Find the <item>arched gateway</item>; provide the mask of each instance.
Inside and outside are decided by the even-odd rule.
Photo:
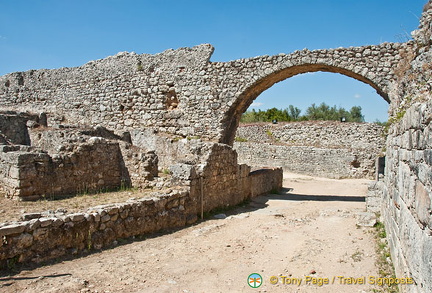
[[[274,56],[265,56],[230,62],[232,74],[238,82],[238,89],[233,100],[232,106],[224,114],[222,122],[223,133],[220,141],[229,144],[233,143],[235,132],[241,115],[262,92],[278,82],[298,74],[320,71],[338,73],[348,76],[368,84],[374,88],[380,96],[389,103],[392,103],[388,93],[389,84],[394,80],[393,68],[398,67],[400,44],[383,44],[379,46],[372,46],[310,51],[306,49],[288,55],[282,54]],[[237,68],[238,73],[234,74]]]

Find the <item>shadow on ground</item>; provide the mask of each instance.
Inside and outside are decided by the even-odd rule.
[[[287,200],[302,201],[334,201],[357,202],[365,202],[366,196],[352,196],[346,195],[348,196],[332,195],[318,195],[300,194],[290,193],[294,189],[283,187],[278,194],[272,194],[265,196],[269,199]]]

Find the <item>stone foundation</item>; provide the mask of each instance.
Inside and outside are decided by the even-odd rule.
[[[0,269],[7,269],[11,263],[38,263],[64,256],[69,256],[113,245],[117,239],[146,234],[169,228],[180,227],[197,220],[196,212],[189,208],[190,197],[188,191],[179,189],[166,194],[162,193],[155,193],[154,197],[128,201],[123,203],[93,207],[84,212],[65,215],[54,215],[6,225],[0,226]]]

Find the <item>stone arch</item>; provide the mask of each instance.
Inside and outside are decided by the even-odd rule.
[[[222,123],[223,130],[220,142],[231,145],[233,145],[236,131],[238,127],[241,116],[258,96],[264,91],[268,89],[275,84],[279,82],[299,74],[318,72],[325,72],[338,73],[355,79],[371,86],[386,102],[390,104],[389,96],[387,92],[373,81],[360,74],[347,69],[331,65],[323,64],[304,64],[286,68],[271,73],[258,80],[249,86],[237,96],[234,103],[226,113]]]

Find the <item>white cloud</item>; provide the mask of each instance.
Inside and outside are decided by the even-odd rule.
[[[360,94],[356,94],[355,93],[354,98],[358,98],[356,99],[361,98],[361,95]]]
[[[251,107],[259,107],[263,105],[264,105],[264,103],[258,102],[253,102],[251,105]]]

